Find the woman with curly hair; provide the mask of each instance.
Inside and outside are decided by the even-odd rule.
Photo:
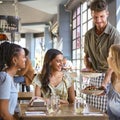
[[[22,47],[16,44],[7,42],[5,42],[0,44],[0,120],[15,120],[14,113],[17,103],[17,97],[18,95],[17,90],[15,86],[13,78],[17,71],[17,70],[25,67],[25,63],[26,59],[25,57],[25,53]]]

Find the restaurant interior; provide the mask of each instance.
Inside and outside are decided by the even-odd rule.
[[[30,52],[29,57],[32,63],[32,65],[36,72],[40,72],[43,63],[43,59],[45,54],[48,49],[53,48],[57,49],[63,52],[63,55],[72,62],[73,66],[72,74],[75,80],[74,84],[76,95],[85,98],[85,94],[81,94],[80,91],[87,83],[89,78],[83,78],[80,73],[81,69],[85,67],[83,59],[84,55],[84,38],[85,34],[89,29],[93,27],[93,25],[90,8],[89,7],[91,0],[0,0],[0,43],[7,41],[15,43],[27,48]],[[120,31],[120,0],[108,0],[108,7],[110,14],[108,19],[111,24],[116,27],[117,30]],[[66,112],[62,113],[58,113],[58,116],[50,117],[46,119],[57,119],[62,120],[67,118],[77,120],[81,118],[83,120],[91,120],[89,119],[97,120],[102,119],[108,120],[107,115],[100,113],[99,115],[95,115],[84,117],[81,115],[73,115],[71,112],[67,113],[69,108],[65,108]],[[19,93],[19,103],[23,103],[20,101],[30,100],[33,95],[34,88],[35,87],[31,86],[31,92],[26,94],[21,92],[21,87],[22,86],[18,85]],[[30,119],[34,120],[41,119],[36,115],[34,119],[29,116],[25,116],[24,114],[22,120],[30,120]],[[21,105],[23,110],[24,113],[26,109],[26,105]],[[93,111],[97,111],[93,108],[92,109]],[[41,118],[45,119],[43,116]]]

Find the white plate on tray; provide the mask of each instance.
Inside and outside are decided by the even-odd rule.
[[[103,90],[83,90],[85,89],[81,90],[82,93],[90,95],[99,95],[103,93],[105,91]]]
[[[83,77],[87,77],[91,78],[98,77],[102,75],[102,73],[92,72],[80,72],[80,73]]]

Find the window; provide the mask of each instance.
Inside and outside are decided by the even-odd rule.
[[[23,47],[26,47],[26,39],[24,38],[22,38],[18,41],[13,42],[17,44],[18,44]]]
[[[84,56],[84,37],[86,32],[91,28],[92,28],[93,25],[90,10],[87,5],[87,2],[83,2],[85,3],[81,4],[76,8],[72,11],[72,61],[74,66],[76,66],[75,68],[75,72],[76,72],[78,77],[76,81],[75,82],[75,88],[78,95],[80,92],[80,90],[82,86],[81,87],[82,77],[80,75],[80,70],[85,67],[84,64],[84,60],[83,62]]]
[[[36,68],[36,72],[40,71],[41,69],[41,65],[42,67],[45,53],[45,45],[44,47],[45,42],[44,37],[36,37],[35,40],[35,47],[36,45],[35,50],[35,63],[36,67],[34,68]]]

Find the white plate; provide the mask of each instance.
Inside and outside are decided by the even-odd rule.
[[[105,91],[103,90],[81,90],[82,93],[90,95],[99,95],[103,93]]]
[[[89,72],[80,72],[80,74],[84,77],[90,77],[88,78],[92,77],[90,78],[98,77],[102,75],[102,73],[93,72],[95,73]]]

